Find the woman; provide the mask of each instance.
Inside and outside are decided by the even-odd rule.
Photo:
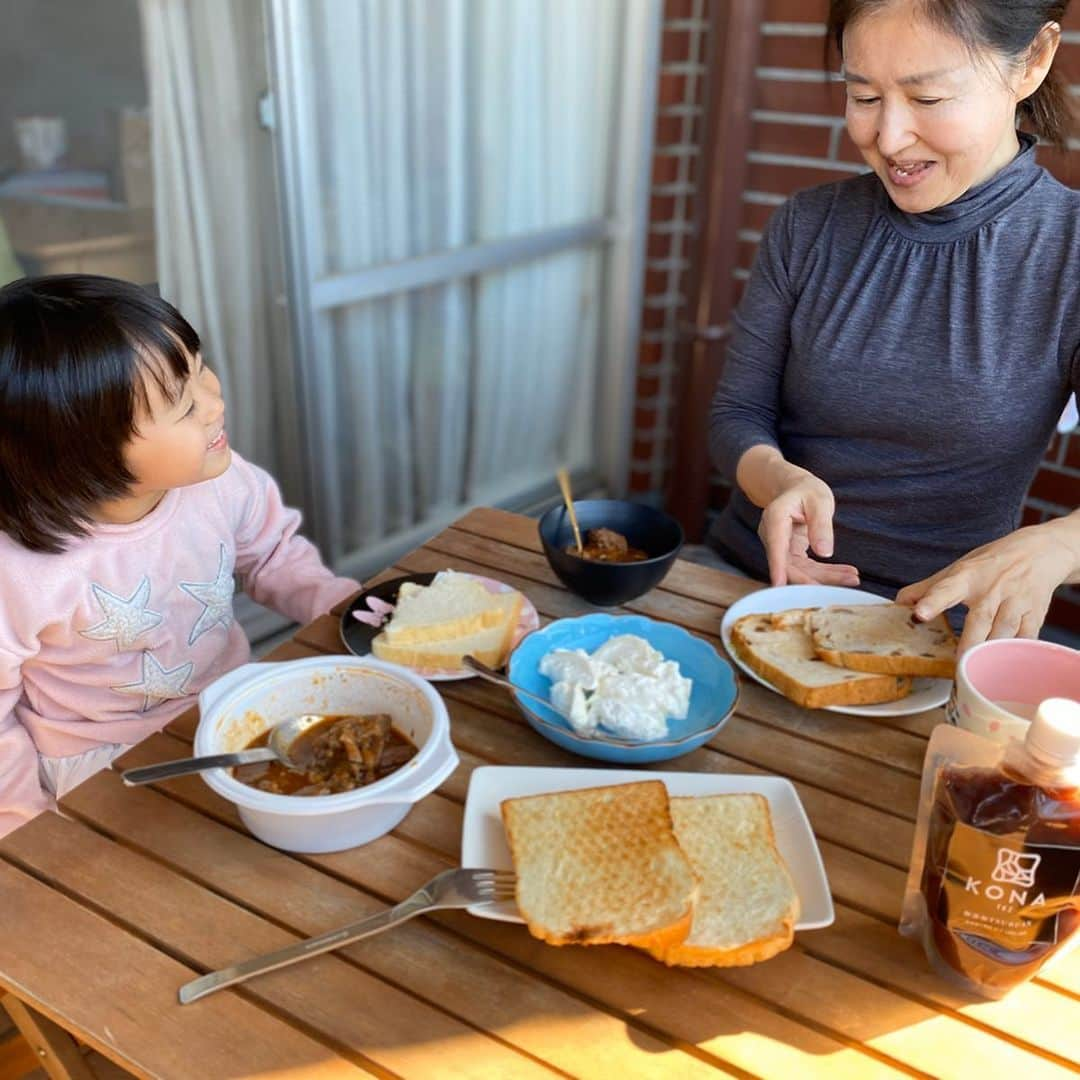
[[[770,219],[735,322],[726,366],[712,407],[712,456],[738,486],[710,538],[726,558],[773,583],[856,584],[912,605],[923,620],[962,603],[968,607],[961,648],[990,637],[1037,636],[1056,586],[1080,581],[1080,513],[1018,530],[1021,504],[1071,390],[1080,389],[1080,193],[1060,184],[1034,162],[1034,138],[1015,129],[1019,115],[1044,139],[1062,146],[1068,134],[1068,103],[1052,66],[1068,1],[962,0],[833,0],[828,29],[841,51],[847,91],[846,128],[874,172],[797,194]]]

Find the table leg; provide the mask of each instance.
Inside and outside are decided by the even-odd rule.
[[[45,1070],[51,1080],[95,1080],[74,1039],[58,1024],[24,1004],[20,999],[9,993],[0,998],[0,1003],[11,1018],[16,1027],[32,1049],[37,1059],[37,1065]]]

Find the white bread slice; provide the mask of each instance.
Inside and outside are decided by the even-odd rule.
[[[517,877],[516,900],[531,934],[554,945],[616,943],[663,949],[682,941],[689,930],[698,881],[674,834],[666,789],[659,780],[508,799],[500,807]]]
[[[790,620],[776,620],[770,614],[752,614],[737,620],[732,627],[732,645],[740,659],[792,701],[807,708],[819,708],[836,705],[865,705],[897,700],[910,693],[911,681],[908,677],[870,674],[837,668],[816,656],[808,630]]]
[[[417,645],[428,642],[438,642],[469,635],[502,623],[508,594],[490,593],[483,584],[464,574],[446,570],[438,573],[428,587],[406,582],[400,587],[392,617],[383,631],[387,642],[395,646]]]
[[[372,640],[372,652],[380,659],[418,669],[436,671],[457,671],[461,669],[464,655],[472,655],[492,668],[499,668],[504,664],[512,644],[524,599],[521,593],[514,591],[500,594],[487,594],[498,603],[491,608],[499,618],[494,624],[465,634],[440,640],[400,645],[390,640],[384,631]]]
[[[791,946],[801,907],[794,884],[776,845],[768,801],[761,794],[731,794],[697,797],[672,797],[670,803],[676,836],[701,881],[690,933],[681,944],[648,951],[668,965],[695,966],[745,966],[771,957]]]
[[[955,674],[957,639],[943,614],[925,623],[915,618],[911,607],[894,603],[847,606],[838,605],[820,608],[808,615],[806,623],[816,654],[829,663],[853,670],[885,674],[952,678]]]

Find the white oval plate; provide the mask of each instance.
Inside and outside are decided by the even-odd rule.
[[[761,589],[739,600],[728,609],[721,622],[721,634],[724,645],[733,662],[752,679],[779,694],[779,690],[744,663],[731,644],[731,625],[744,615],[772,613],[793,608],[826,606],[836,604],[858,605],[888,602],[884,598],[866,591],[842,587],[814,585],[791,585]],[[826,706],[827,711],[870,717],[889,717],[911,715],[944,705],[949,697],[953,681],[946,679],[915,678],[910,695],[900,700],[872,705]]]

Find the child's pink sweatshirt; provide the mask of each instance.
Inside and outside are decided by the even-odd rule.
[[[235,573],[254,600],[305,623],[359,588],[356,581],[335,577],[323,564],[314,546],[295,533],[301,516],[283,505],[278,488],[268,474],[233,453],[231,466],[217,479],[170,491],[148,516],[130,525],[99,524],[60,554],[32,553],[0,532],[0,837],[53,803],[38,780],[38,756],[75,756],[103,743],[134,743],[159,729],[186,708],[206,684],[249,659],[248,641],[231,613]]]

